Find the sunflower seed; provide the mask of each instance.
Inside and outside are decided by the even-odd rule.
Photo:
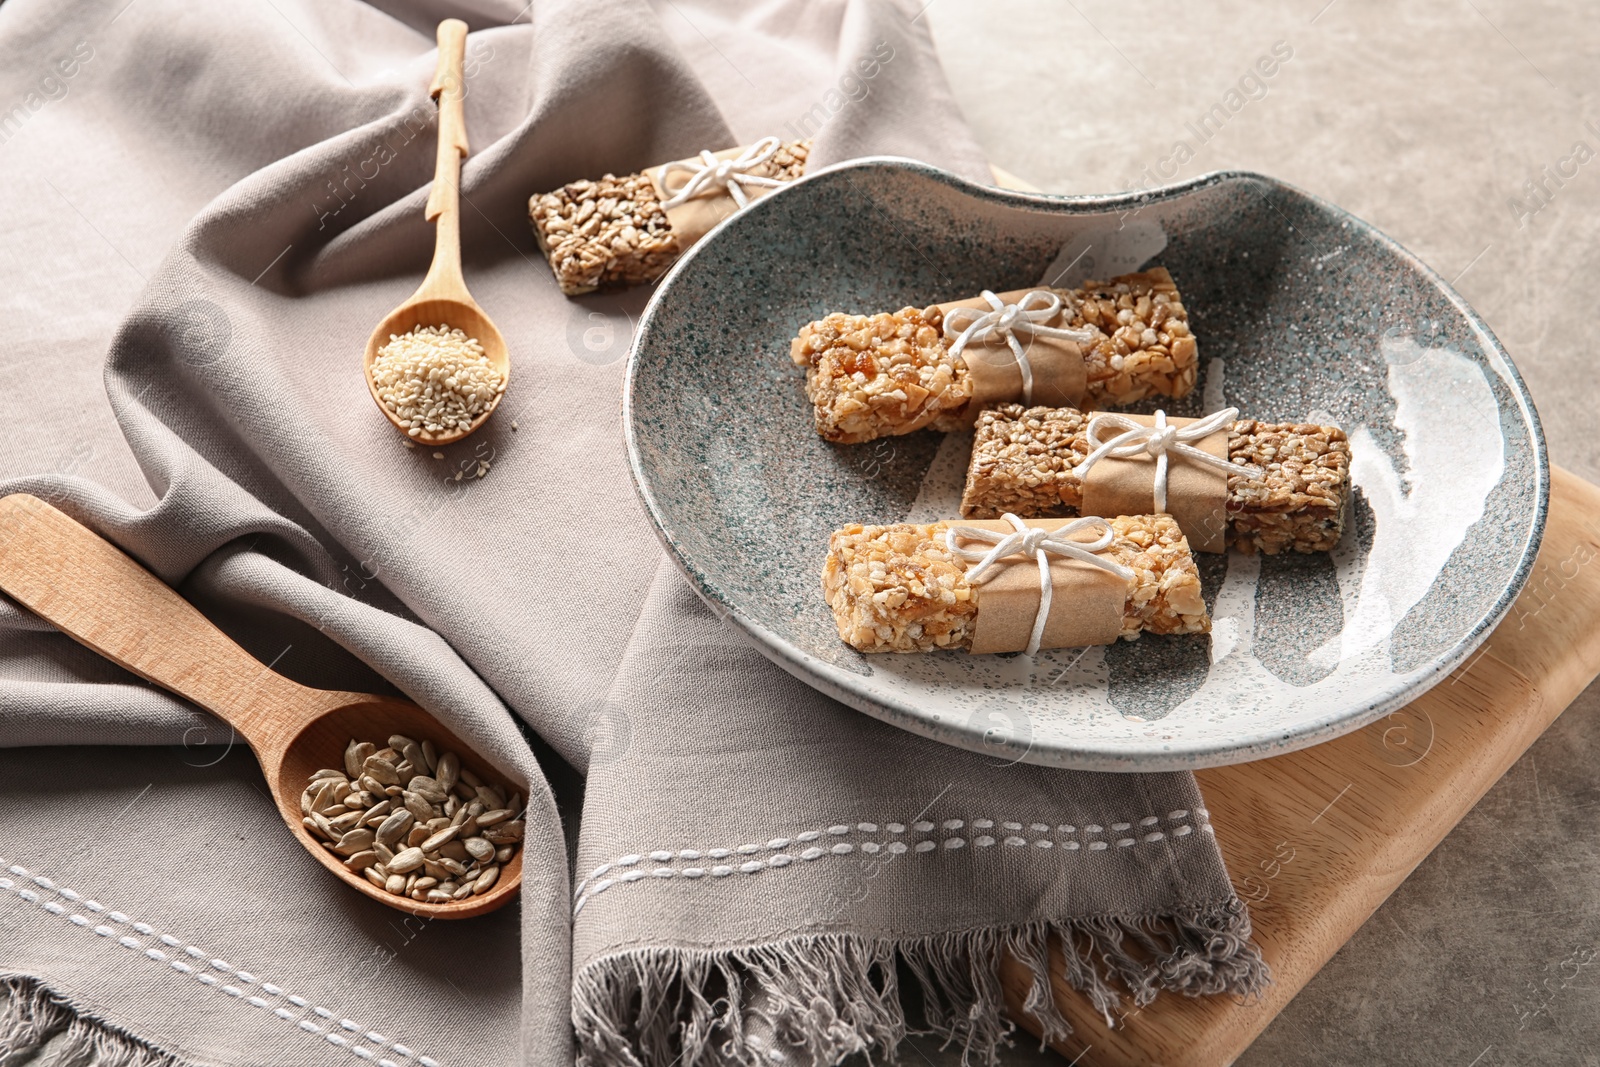
[[[459,779],[459,773],[460,769],[459,758],[454,752],[446,752],[438,758],[436,770],[436,777],[440,787],[446,791],[451,790]]]
[[[400,776],[400,769],[388,760],[382,760],[375,755],[362,764],[362,782],[371,777],[382,784],[372,791],[378,793],[384,792],[381,785],[398,785],[403,780]]]
[[[386,880],[384,887],[390,893],[399,895],[405,893],[406,880],[405,876],[398,874],[391,873]]]
[[[482,871],[472,886],[474,894],[480,894],[491,888],[495,883],[500,873],[500,868],[496,866],[490,866]]]
[[[482,861],[486,861],[495,854],[495,848],[493,844],[482,837],[470,837],[464,843],[464,850],[475,859]]]
[[[439,757],[438,751],[431,741],[424,739],[421,745],[424,758],[429,773],[435,773],[437,769]]]
[[[354,871],[362,870],[372,866],[377,862],[377,853],[369,848],[350,855],[345,861],[345,866]]]
[[[406,840],[407,847],[417,847],[431,834],[424,823],[413,826],[407,835]]]
[[[510,818],[512,813],[507,809],[498,808],[491,810],[486,810],[477,816],[479,828],[485,828],[493,826]]]
[[[515,853],[515,846],[507,845],[497,849],[495,852],[496,861],[503,864],[509,861]]]
[[[412,778],[407,784],[408,789],[418,794],[431,803],[440,804],[445,803],[449,792],[441,788],[437,780],[427,776],[419,775]]]
[[[490,841],[497,844],[509,844],[522,840],[524,833],[524,823],[520,820],[510,820],[484,830],[482,835]]]
[[[426,822],[434,817],[435,813],[432,806],[422,795],[408,790],[402,794],[404,806],[420,821]]]
[[[320,780],[333,778],[344,779],[348,776],[342,771],[331,769],[321,769],[310,775],[310,781],[315,782]]]
[[[401,748],[401,753],[405,761],[411,764],[415,769],[414,773],[426,775],[432,774],[432,768],[427,760],[422,746],[413,741]]]
[[[476,775],[466,767],[461,767],[459,771],[459,778],[470,787],[475,789],[485,784],[483,780]]]
[[[447,842],[438,849],[439,856],[465,863],[469,861],[470,857],[458,835],[456,839]]]
[[[421,846],[424,852],[433,852],[446,843],[454,839],[459,831],[459,825],[450,825],[432,834]]]
[[[474,883],[469,883],[458,887],[452,894],[452,899],[457,900],[462,900],[471,895],[475,892]]]
[[[397,752],[404,752],[405,748],[409,746],[414,746],[418,743],[404,735],[397,733],[389,736],[387,743],[389,747]]]
[[[391,845],[407,832],[414,820],[412,812],[404,807],[389,814],[376,830],[376,840],[386,845]]]
[[[368,829],[362,828],[351,830],[343,835],[333,847],[334,851],[346,856],[350,856],[361,851],[369,849],[374,842],[373,832]]]
[[[380,888],[387,889],[387,879],[382,875],[378,873],[371,867],[367,867],[362,872],[365,877],[371,882]]]
[[[415,877],[412,883],[412,891],[426,891],[435,887],[439,884],[439,880],[431,876]]]
[[[353,829],[360,823],[362,816],[362,811],[352,811],[328,820],[329,824],[338,834],[342,834]]]
[[[423,865],[425,856],[420,848],[411,847],[399,852],[388,865],[391,872],[403,874],[414,870]]]
[[[376,747],[368,742],[359,742],[352,740],[345,751],[344,764],[348,776],[353,779],[360,775],[364,761],[376,751]]]
[[[499,809],[506,808],[506,802],[498,791],[487,785],[477,787],[477,797],[484,802],[487,809]]]

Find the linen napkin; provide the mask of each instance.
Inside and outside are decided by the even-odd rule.
[[[913,737],[824,699],[769,663],[706,610],[664,560],[627,477],[617,413],[625,353],[648,290],[562,298],[524,218],[530,193],[772,135],[814,137],[813,167],[870,152],[917,156],[981,180],[987,170],[952,101],[916,4],[879,0],[763,3],[272,0],[245,5],[144,0],[11,0],[0,9],[0,173],[10,194],[0,251],[0,296],[9,312],[0,490],[33,492],[88,523],[174,585],[273,669],[323,688],[405,692],[530,788],[521,902],[470,922],[418,922],[336,884],[282,829],[250,755],[221,723],[101,660],[8,603],[0,611],[0,980],[0,1063],[38,1051],[81,1064],[609,1064],[832,1063],[855,1051],[889,1056],[908,1026],[902,992],[920,1000],[924,1024],[985,1061],[1009,1039],[994,967],[1007,951],[1034,970],[1030,1007],[1049,1036],[1065,1032],[1043,978],[1051,950],[1108,1017],[1161,991],[1250,993],[1266,979],[1191,775],[1086,775],[1011,764]],[[514,370],[505,403],[480,433],[448,449],[408,449],[369,400],[359,365],[367,333],[422,277],[434,237],[422,214],[433,163],[433,26],[447,16],[469,21],[462,229],[467,282],[508,340]]]

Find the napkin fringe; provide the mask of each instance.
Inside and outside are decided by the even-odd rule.
[[[0,1061],[7,1063],[37,1063],[41,1067],[177,1067],[180,1061],[116,1027],[81,1012],[65,998],[30,978],[14,976],[0,979]]]
[[[1074,1030],[1054,1002],[1050,981],[1051,951],[1055,948],[1066,982],[1084,994],[1109,1027],[1116,1027],[1125,993],[1136,1007],[1150,1003],[1159,993],[1259,995],[1271,978],[1251,935],[1248,910],[1236,899],[1222,905],[1158,915],[1114,915],[971,929],[900,941],[842,933],[809,935],[767,944],[715,950],[663,947],[626,950],[592,961],[575,976],[572,1007],[581,1067],[751,1067],[766,1063],[773,1047],[810,1064],[833,1064],[854,1053],[896,1061],[897,1046],[910,1034],[932,1035],[962,1049],[962,1063],[997,1064],[999,1048],[1011,1046],[1015,1024],[1007,1016],[998,965],[1007,954],[1024,966],[1032,978],[1022,1006],[1035,1022],[1043,1045],[1068,1037]],[[909,1025],[899,989],[902,969],[915,979],[922,1024]]]

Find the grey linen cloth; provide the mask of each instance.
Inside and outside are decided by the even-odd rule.
[[[1065,1032],[1042,978],[1050,948],[1107,1016],[1160,990],[1250,993],[1266,979],[1189,775],[1100,776],[1013,765],[917,739],[824,699],[767,662],[703,608],[663,557],[629,486],[617,417],[624,353],[648,291],[563,299],[526,226],[526,198],[560,184],[774,135],[815,134],[815,166],[869,152],[918,156],[981,180],[986,168],[952,101],[915,5],[878,1],[727,3],[276,0],[238,4],[137,0],[10,0],[0,8],[0,168],[8,209],[0,228],[0,300],[7,309],[0,489],[38,494],[101,532],[189,597],[263,662],[311,686],[407,693],[531,788],[521,903],[472,921],[420,923],[332,881],[281,827],[250,753],[216,720],[110,665],[10,604],[0,604],[0,1064],[45,1054],[73,1064],[598,1064],[825,1063],[859,1050],[888,1054],[906,1031],[905,984],[925,1025],[986,1060],[1008,1039],[994,967],[1005,951],[1034,969],[1033,1010],[1048,1034]],[[358,365],[368,330],[421,279],[434,237],[422,214],[433,163],[433,25],[451,15],[470,23],[463,235],[468,283],[509,340],[514,373],[504,405],[481,433],[441,452],[408,449],[371,404]]]

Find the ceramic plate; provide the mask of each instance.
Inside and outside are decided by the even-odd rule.
[[[1549,473],[1537,416],[1514,365],[1481,320],[1432,270],[1373,228],[1334,207],[1264,176],[1226,172],[1143,194],[1067,198],[1002,192],[908,160],[868,159],[815,173],[734,216],[675,265],[641,319],[628,364],[624,420],[634,478],[663,541],[701,596],[787,671],[862,712],[942,742],[1041,764],[1110,771],[1187,769],[1255,759],[1328,739],[1389,714],[1471,654],[1509,607],[1532,567],[1545,519]],[[837,525],[955,518],[971,436],[922,432],[849,447],[819,439],[788,344],[800,326],[829,312],[888,310],[1053,281],[1063,285],[1152,265],[1166,265],[1179,286],[1202,357],[1201,387],[1166,410],[1187,417],[1235,404],[1249,417],[1337,423],[1351,438],[1354,494],[1344,540],[1333,554],[1199,558],[1214,629],[1210,637],[1152,636],[1104,647],[1015,655],[861,655],[841,642],[819,588],[827,536]]]

